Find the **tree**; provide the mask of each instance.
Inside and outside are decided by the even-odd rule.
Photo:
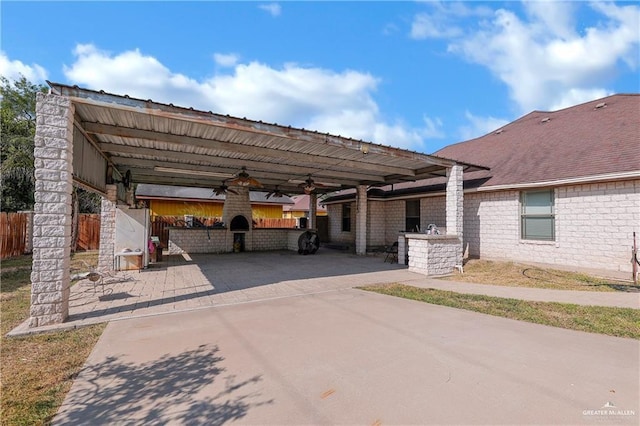
[[[1,200],[1,211],[11,212],[21,210],[32,210],[34,205],[35,180],[34,175],[34,159],[33,155],[36,124],[36,93],[48,91],[45,85],[34,85],[23,76],[19,80],[11,82],[6,77],[0,77],[0,95],[1,99],[0,114],[0,154],[1,168],[0,172]],[[80,213],[100,213],[100,195],[78,188],[76,197]]]
[[[28,210],[33,208],[34,200],[34,162],[33,153],[36,122],[36,94],[41,91],[45,91],[46,87],[32,84],[24,76],[13,82],[4,77],[0,77],[0,163],[0,184],[2,188],[1,211],[7,211]]]

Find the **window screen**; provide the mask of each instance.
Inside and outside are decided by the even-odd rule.
[[[555,240],[555,222],[554,199],[554,190],[543,190],[541,191],[527,191],[521,193],[521,238],[529,240],[547,240],[551,241]]]

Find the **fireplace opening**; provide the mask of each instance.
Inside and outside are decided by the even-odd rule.
[[[230,230],[233,231],[247,231],[251,228],[249,228],[249,223],[245,217],[241,215],[236,215],[231,221],[230,226]]]
[[[245,234],[243,233],[234,233],[233,236],[234,234],[233,252],[237,253],[240,252],[244,252],[245,250]]]

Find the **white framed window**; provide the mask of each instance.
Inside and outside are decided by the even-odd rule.
[[[555,220],[554,189],[547,189],[545,190],[539,190],[525,191],[521,192],[520,202],[521,206],[521,239],[526,240],[555,241]]]

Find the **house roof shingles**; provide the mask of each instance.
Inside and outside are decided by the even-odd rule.
[[[640,171],[640,94],[619,94],[553,112],[534,111],[506,125],[497,131],[475,139],[445,147],[434,154],[461,161],[487,165],[491,170],[468,173],[468,179],[489,178],[482,186],[509,185],[542,182],[607,174]],[[596,108],[604,102],[605,106]]]
[[[465,188],[486,188],[496,186],[505,187],[624,173],[640,173],[640,94],[618,94],[552,112],[534,111],[484,136],[445,147],[434,154],[459,161],[485,165],[490,169],[464,173]],[[423,193],[444,191],[446,181],[442,178],[429,179],[384,186],[376,190],[375,196],[386,198],[415,195]],[[355,190],[345,190],[327,199],[328,203],[354,198]]]

